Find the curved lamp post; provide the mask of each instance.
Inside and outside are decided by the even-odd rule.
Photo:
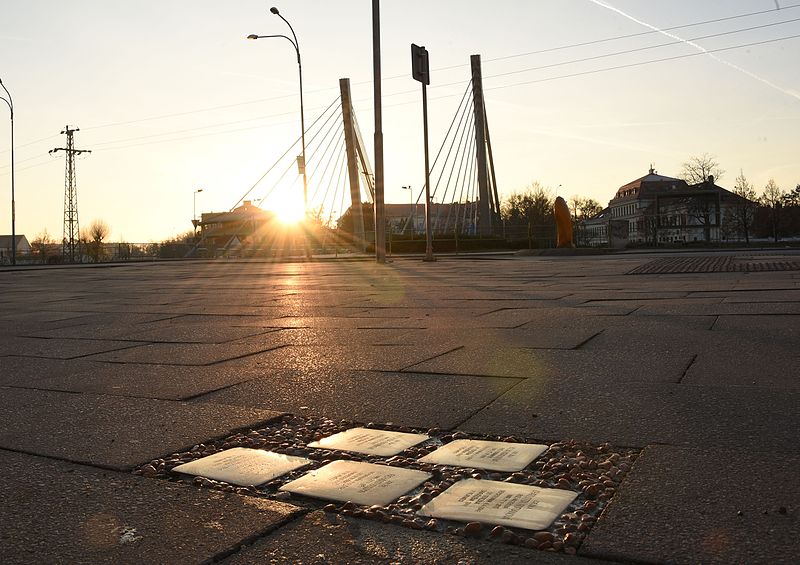
[[[11,133],[11,213],[12,235],[11,241],[12,259],[12,265],[16,265],[16,249],[15,226],[15,169],[14,146],[14,107],[12,97],[0,78],[0,83],[8,98],[0,96],[0,100],[3,100],[7,105],[10,111]]]
[[[285,22],[291,31],[292,37],[280,34],[274,35],[261,35],[251,34],[246,37],[251,40],[269,38],[283,38],[289,41],[292,45],[296,52],[299,75],[300,105],[301,129],[302,159],[303,189],[304,211],[307,216],[308,196],[306,166],[306,153],[303,96],[303,79],[301,58],[298,40],[291,24],[280,13],[277,7],[271,7],[270,12],[277,16]]]

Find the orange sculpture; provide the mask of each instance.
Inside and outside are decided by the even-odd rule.
[[[556,199],[554,206],[554,214],[557,230],[557,248],[574,248],[573,237],[573,228],[569,210],[567,204],[563,198],[559,196]]]

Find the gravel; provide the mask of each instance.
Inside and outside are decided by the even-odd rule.
[[[550,444],[548,450],[521,471],[510,473],[421,463],[417,460],[454,439],[473,439],[525,443],[542,443],[531,439],[509,436],[487,436],[436,429],[420,430],[388,424],[367,423],[365,427],[412,433],[426,433],[432,438],[391,458],[307,447],[308,443],[362,425],[353,421],[287,415],[267,426],[235,434],[218,441],[195,445],[192,449],[148,462],[135,469],[134,474],[192,484],[200,488],[209,488],[245,495],[272,499],[348,516],[394,524],[417,530],[425,530],[516,545],[547,551],[574,554],[612,497],[639,454],[639,450],[613,447],[608,444],[594,445],[568,440]],[[538,532],[487,523],[466,523],[449,520],[424,518],[416,515],[417,510],[457,481],[468,478],[510,482],[548,488],[558,488],[579,492],[578,497],[548,529]],[[352,502],[330,503],[277,490],[283,485],[334,460],[362,461],[425,471],[432,474],[432,478],[410,493],[385,506],[360,506]],[[292,472],[262,485],[241,487],[203,477],[192,477],[172,472],[173,467],[234,447],[246,447],[305,457],[313,461],[310,466]]]

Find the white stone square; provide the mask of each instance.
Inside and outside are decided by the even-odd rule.
[[[308,444],[308,447],[330,449],[382,456],[393,456],[430,438],[426,435],[364,428],[353,428]]]
[[[469,522],[474,521],[490,524],[495,524],[532,530],[540,530],[548,528],[556,518],[560,516],[579,493],[559,489],[541,488],[532,486],[494,481],[467,479],[456,483],[417,511],[418,515]]]
[[[283,486],[280,490],[322,499],[343,502],[351,501],[361,505],[386,505],[415,488],[430,478],[430,474],[420,471],[361,462],[345,461],[340,460],[332,462],[297,479]]]
[[[259,485],[299,468],[309,465],[311,461],[305,458],[286,455],[255,449],[236,447],[177,466],[172,470],[180,473],[194,475],[222,481],[241,486]]]
[[[508,472],[518,471],[524,468],[546,450],[549,446],[538,444],[513,443],[479,440],[464,439],[452,441],[420,459],[421,462],[444,465],[479,468],[489,470]]]

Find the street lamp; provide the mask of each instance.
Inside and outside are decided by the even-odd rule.
[[[303,79],[301,57],[298,40],[291,24],[280,13],[277,7],[271,7],[270,12],[277,16],[285,22],[291,31],[292,37],[280,34],[274,35],[261,35],[251,34],[246,37],[251,40],[267,38],[283,38],[289,41],[296,51],[299,76],[300,102],[301,132],[301,136],[302,154],[301,163],[298,163],[302,170],[303,182],[304,211],[307,215],[308,197],[306,166],[306,149],[305,136],[304,113],[303,90]]]
[[[12,260],[12,265],[16,265],[16,248],[15,225],[15,169],[14,146],[14,107],[12,97],[0,78],[0,83],[8,98],[0,96],[0,100],[3,100],[7,105],[10,111],[11,135],[11,214],[12,236],[11,240]]]
[[[193,196],[193,219],[197,219],[196,212],[196,195],[199,193],[203,192],[202,188],[194,191]]]
[[[194,234],[196,237],[196,230],[198,223],[196,212],[196,198],[197,194],[203,192],[203,189],[198,189],[193,192],[193,215],[192,222],[194,230]]]
[[[411,227],[411,238],[413,241],[414,237],[415,226],[414,222],[415,208],[413,200],[413,191],[411,186],[402,186],[400,189],[409,190],[410,200],[410,216],[409,220]]]

